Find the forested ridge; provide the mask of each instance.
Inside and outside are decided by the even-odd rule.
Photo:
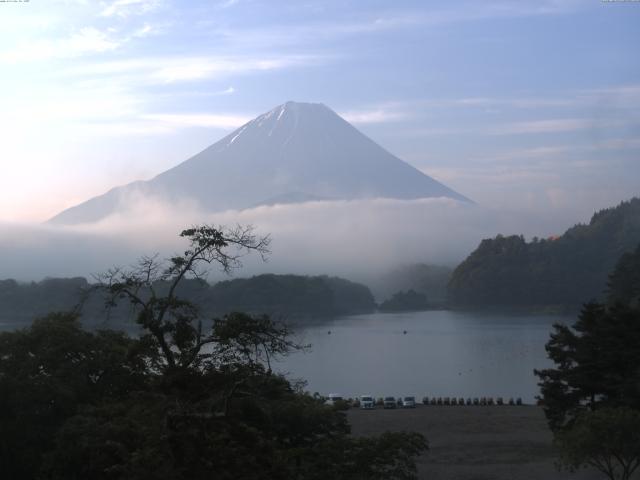
[[[615,207],[602,210],[594,214],[588,224],[579,224],[569,229],[562,236],[543,239],[535,238],[528,242],[520,235],[505,236],[499,235],[492,239],[485,239],[454,271],[448,286],[449,300],[452,305],[460,307],[551,307],[574,308],[591,299],[603,299],[607,286],[608,276],[621,256],[636,249],[640,242],[640,198],[634,198]]]
[[[234,311],[241,311],[258,314],[264,313],[292,321],[302,318],[365,313],[374,311],[376,306],[372,294],[366,286],[337,277],[263,274],[258,276],[221,281],[212,285],[197,279],[185,279],[177,289],[182,297],[197,305],[206,316],[222,315]],[[96,284],[90,284],[84,277],[46,279],[40,282],[20,283],[13,280],[0,280],[0,321],[16,323],[28,322],[51,311],[66,311],[78,309],[85,324],[102,324],[108,320],[112,324],[132,322],[131,309],[125,305],[116,305],[106,311],[104,298]],[[161,293],[169,286],[160,281],[153,286]]]

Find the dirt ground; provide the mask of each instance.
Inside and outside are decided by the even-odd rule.
[[[379,407],[374,410],[351,409],[347,414],[354,435],[373,435],[388,431],[418,431],[428,439],[430,447],[429,452],[418,459],[419,478],[434,480],[470,480],[507,479],[524,480],[533,479],[554,480],[559,479],[592,480],[605,478],[594,470],[585,470],[574,473],[557,471],[551,436],[542,409],[534,406],[419,406],[414,409],[403,409],[385,410]]]

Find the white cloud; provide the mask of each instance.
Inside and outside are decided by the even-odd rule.
[[[144,23],[144,25],[132,33],[132,37],[139,38],[143,38],[153,33],[154,30],[149,23]]]
[[[311,202],[303,204],[267,206],[243,211],[230,211],[214,214],[201,212],[193,203],[167,204],[157,199],[144,197],[131,197],[127,202],[129,209],[91,225],[68,227],[16,227],[1,225],[6,234],[0,240],[0,261],[3,265],[3,275],[36,280],[45,276],[86,275],[105,270],[115,264],[128,264],[143,254],[158,252],[167,256],[182,247],[177,233],[187,226],[204,222],[218,225],[253,224],[259,234],[272,234],[272,255],[266,265],[249,258],[240,274],[247,275],[270,271],[280,273],[336,274],[349,277],[369,275],[402,263],[424,262],[455,264],[465,257],[482,238],[500,233],[547,234],[540,225],[549,221],[548,216],[537,220],[525,214],[512,214],[494,211],[445,199],[429,199],[410,201],[381,199],[325,202]]]
[[[567,107],[576,106],[582,103],[578,98],[566,97],[562,98],[528,97],[508,97],[504,98],[488,97],[471,97],[447,100],[442,102],[443,106],[449,104],[453,106],[489,107],[507,107],[527,109],[531,109],[551,107]]]
[[[217,4],[218,8],[220,8],[224,9],[232,7],[236,5],[241,1],[239,0],[226,0],[219,3]]]
[[[165,83],[170,83],[180,81],[200,80],[206,78],[212,78],[254,71],[260,71],[277,70],[308,62],[310,58],[302,56],[284,56],[271,58],[227,58],[223,57],[173,58],[168,65],[157,65],[151,73],[151,77]]]
[[[210,114],[203,114],[205,113],[193,114],[146,114],[141,116],[142,119],[154,121],[172,127],[209,127],[226,129],[239,127],[253,118],[249,116]]]
[[[409,119],[413,116],[410,105],[405,102],[396,101],[375,104],[354,109],[342,110],[338,113],[348,122],[360,124],[383,123],[400,121]]]
[[[340,112],[340,115],[349,122],[358,124],[381,123],[399,121],[407,119],[410,116],[405,112],[395,111],[391,111],[380,108],[381,109],[359,110],[355,110]]]
[[[276,55],[268,57],[236,56],[178,56],[164,57],[160,56],[146,57],[137,57],[115,61],[87,62],[80,67],[74,67],[61,70],[59,76],[63,78],[72,78],[77,79],[106,76],[121,76],[125,77],[129,86],[136,86],[152,83],[159,84],[227,77],[234,75],[265,71],[286,69],[291,67],[317,64],[325,61],[325,57],[310,55]],[[235,90],[227,89],[226,93],[231,93]]]
[[[83,27],[68,37],[60,39],[43,39],[30,41],[19,44],[11,49],[0,52],[0,61],[12,63],[57,59],[72,58],[92,53],[101,53],[117,49],[122,45],[122,41],[113,37],[107,32],[91,27]]]
[[[133,15],[139,15],[147,13],[156,9],[162,5],[161,0],[115,0],[110,3],[102,10],[101,15],[107,17],[115,16],[122,17],[127,17]]]
[[[552,133],[567,132],[586,129],[595,127],[596,123],[592,119],[576,118],[565,118],[563,119],[539,120],[523,122],[515,122],[508,124],[500,125],[496,127],[490,127],[487,132],[494,135],[528,134],[545,133]]]
[[[267,28],[243,28],[237,25],[229,27],[220,27],[213,30],[214,34],[224,36],[231,44],[265,46],[288,45],[327,40],[335,40],[348,36],[374,34],[412,28],[444,27],[464,22],[476,22],[495,19],[569,14],[585,5],[579,0],[544,0],[532,1],[494,0],[485,2],[471,1],[464,1],[441,3],[447,7],[431,7],[417,9],[385,8],[367,12],[356,17],[348,15],[349,20],[316,21],[293,25],[289,24],[273,25]],[[210,29],[210,22],[205,22]]]

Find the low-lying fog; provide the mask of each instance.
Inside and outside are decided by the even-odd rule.
[[[21,281],[38,280],[47,277],[91,276],[115,265],[131,264],[142,255],[157,253],[167,256],[184,248],[184,241],[177,236],[180,231],[192,225],[206,223],[231,226],[238,224],[255,226],[257,234],[270,234],[272,238],[271,252],[267,264],[254,257],[246,257],[242,270],[235,276],[248,276],[264,272],[337,275],[361,281],[398,265],[418,262],[454,266],[468,255],[482,239],[501,234],[522,234],[528,238],[562,233],[567,228],[584,219],[529,213],[499,211],[445,199],[427,199],[411,201],[380,199],[322,202],[257,207],[253,209],[212,214],[198,211],[197,207],[188,203],[168,205],[159,201],[137,199],[128,204],[136,206],[122,214],[114,215],[94,224],[64,227],[41,224],[0,224],[0,278],[14,278]],[[210,281],[219,280],[220,274],[212,268]]]

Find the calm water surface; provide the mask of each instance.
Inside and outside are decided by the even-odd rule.
[[[445,311],[428,311],[397,314],[372,314],[338,318],[326,324],[308,327],[297,335],[301,342],[313,344],[309,352],[293,354],[279,362],[277,369],[288,374],[289,379],[302,378],[308,381],[307,390],[325,395],[331,392],[353,397],[365,394],[380,396],[414,395],[467,397],[484,396],[522,397],[524,402],[533,403],[539,392],[532,369],[550,366],[544,347],[554,322],[573,323],[573,317],[542,315],[518,316]]]
[[[291,355],[281,360],[274,369],[287,374],[290,379],[305,379],[308,383],[307,390],[321,394],[338,393],[352,397],[368,393],[376,397],[414,395],[420,400],[423,396],[479,397],[484,396],[520,397],[527,403],[533,403],[538,392],[537,380],[533,373],[533,368],[544,368],[551,365],[544,349],[554,322],[573,324],[574,317],[543,315],[506,315],[445,311],[428,311],[397,314],[373,314],[343,317],[317,325],[307,325],[297,331],[298,341],[312,344],[310,351]],[[0,323],[0,331],[21,327],[23,324]]]

